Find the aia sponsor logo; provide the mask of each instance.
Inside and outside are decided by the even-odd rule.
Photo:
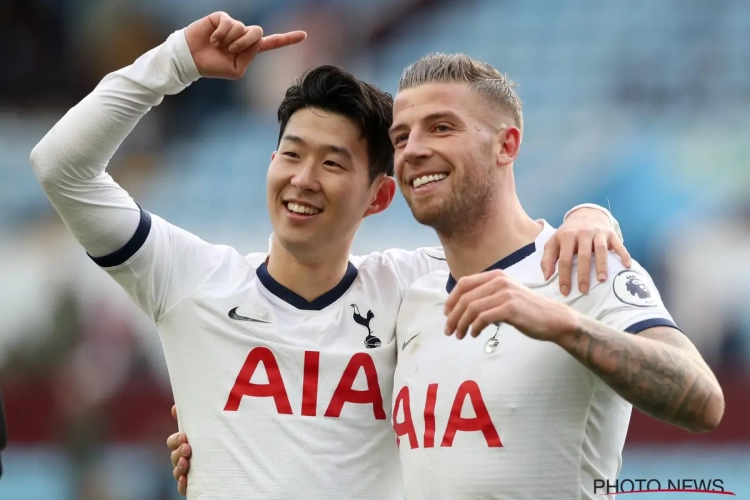
[[[298,374],[302,379],[301,407],[296,410],[292,408],[287,388],[282,377],[277,360],[272,350],[266,347],[256,347],[250,351],[234,382],[223,411],[238,411],[243,398],[271,398],[274,402],[278,414],[298,415],[314,417],[318,415],[318,390],[321,352],[316,351],[305,351],[302,372]],[[365,352],[353,354],[344,370],[330,400],[326,402],[325,417],[339,417],[345,404],[371,405],[375,420],[386,420],[386,415],[376,367],[370,355]],[[367,387],[363,390],[353,388],[359,372],[363,372]],[[257,370],[263,370],[269,383],[256,383],[251,381]]]
[[[420,447],[420,441],[416,431],[413,418],[424,418],[424,435],[422,436],[421,447],[426,448],[435,448],[436,433],[441,432],[437,435],[440,447],[451,447],[458,432],[478,432],[482,434],[488,447],[503,447],[502,442],[488,410],[478,384],[472,380],[467,380],[460,385],[455,394],[443,394],[439,397],[453,397],[448,421],[445,429],[436,429],[435,414],[436,403],[439,396],[439,383],[428,384],[424,410],[412,412],[410,391],[408,386],[401,387],[394,401],[392,424],[397,437],[397,444],[401,445],[401,438],[408,439],[408,446],[413,449]],[[474,417],[464,417],[460,414],[466,403],[473,409]]]

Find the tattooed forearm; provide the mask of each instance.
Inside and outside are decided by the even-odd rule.
[[[592,319],[581,317],[576,332],[561,343],[564,348],[598,376],[621,396],[645,413],[693,432],[710,430],[717,426],[723,413],[724,404],[722,392],[715,378],[692,345],[686,339],[689,349],[682,345],[672,331],[663,336],[664,328],[655,328],[642,333],[649,334],[654,338],[638,335],[624,334]]]

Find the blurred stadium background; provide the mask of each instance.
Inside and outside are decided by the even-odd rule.
[[[258,58],[242,82],[201,81],[148,114],[114,159],[109,171],[148,209],[212,242],[231,244],[246,252],[266,247],[271,230],[265,208],[265,170],[276,139],[275,108],[291,79],[308,67],[324,63],[340,63],[359,76],[393,92],[402,67],[429,51],[463,52],[491,63],[519,82],[526,113],[525,143],[516,168],[522,200],[530,214],[558,225],[565,210],[583,201],[609,205],[622,225],[628,249],[652,273],[672,313],[720,376],[727,398],[727,416],[715,433],[693,436],[634,413],[621,478],[717,478],[740,497],[750,496],[750,264],[750,9],[745,0],[538,0],[531,3],[503,0],[1,0],[0,15],[0,379],[7,409],[11,445],[2,455],[5,473],[0,484],[1,500],[113,500],[177,498],[164,440],[176,427],[169,413],[172,401],[161,349],[153,327],[72,241],[36,183],[28,159],[32,147],[61,115],[91,90],[106,73],[126,65],[190,21],[219,9],[269,32],[304,28],[311,35],[303,45]],[[366,222],[356,241],[356,252],[436,243],[432,232],[415,224],[401,199],[386,213]]]

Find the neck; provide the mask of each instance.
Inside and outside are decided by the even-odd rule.
[[[324,252],[317,252],[310,258],[301,259],[289,252],[277,239],[275,234],[272,238],[271,248],[267,262],[268,273],[279,283],[298,295],[309,301],[316,299],[333,288],[344,278],[349,262],[349,247],[344,248],[340,251],[332,253],[330,247]]]
[[[451,234],[438,234],[444,249],[451,275],[457,280],[465,276],[482,272],[503,258],[534,241],[544,228],[528,216],[523,209],[513,189],[508,192],[499,193],[491,208],[475,223],[464,226],[461,230]]]

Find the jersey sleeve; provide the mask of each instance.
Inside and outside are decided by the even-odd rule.
[[[610,254],[608,265],[610,270],[609,276],[606,282],[598,284],[590,292],[596,302],[589,315],[615,329],[629,333],[637,334],[649,328],[663,326],[677,328],[673,318],[664,305],[658,290],[649,274],[638,264],[634,261],[630,269],[625,268],[615,254]]]
[[[442,247],[423,247],[413,251],[409,251],[400,249],[389,249],[384,252],[384,256],[394,267],[403,290],[407,290],[416,280],[436,270],[448,270],[447,262]]]
[[[213,245],[202,240],[193,234],[169,223],[157,216],[142,210],[138,227],[130,241],[116,252],[100,257],[92,257],[93,261],[106,271],[130,296],[141,309],[157,323],[165,314],[209,279],[213,271],[219,267],[226,254],[225,247]]]
[[[51,203],[73,235],[95,262],[108,271],[126,290],[143,310],[155,321],[206,275],[201,273],[213,262],[220,251],[186,232],[175,227],[141,209],[130,196],[105,170],[112,156],[143,116],[166,96],[178,93],[200,77],[189,50],[183,30],[172,34],[165,43],[141,56],[131,65],[107,75],[93,91],[65,114],[35,147],[31,154],[31,161],[34,172]]]

